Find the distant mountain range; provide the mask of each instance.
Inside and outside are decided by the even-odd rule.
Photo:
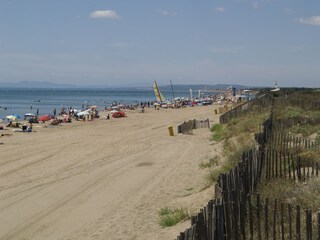
[[[172,86],[173,90],[187,90],[191,89],[196,90],[203,90],[208,89],[206,90],[215,89],[221,89],[225,90],[230,86],[237,89],[248,89],[248,88],[252,89],[253,87],[241,85],[222,84],[209,85],[207,84],[185,84],[177,84],[179,85],[174,85]],[[160,86],[158,87],[162,89],[160,90],[171,90],[171,85],[167,85],[165,86]]]
[[[98,88],[121,89],[137,89],[141,90],[146,89],[152,89],[154,84],[150,84],[150,86],[128,87],[111,87],[106,85],[92,86],[80,86],[71,84],[67,84],[55,83],[47,81],[19,81],[21,82],[9,83],[10,82],[5,83],[1,83],[0,88]],[[179,90],[183,91],[191,89],[195,90],[214,89],[227,89],[230,85],[231,84],[218,84],[214,85],[202,84],[178,84],[173,86],[174,91],[179,91]],[[159,88],[164,91],[171,91],[171,85],[165,85],[163,86],[159,85]],[[240,85],[232,85],[231,86],[237,89],[253,88],[252,87]]]

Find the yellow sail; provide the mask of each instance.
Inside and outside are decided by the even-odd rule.
[[[163,96],[159,90],[159,89],[157,85],[156,81],[154,81],[154,91],[156,98],[157,101],[160,102],[164,101],[164,97]]]

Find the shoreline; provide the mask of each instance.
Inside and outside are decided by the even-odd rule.
[[[63,126],[44,127],[34,127],[35,133],[15,133],[11,136],[0,138],[2,142],[0,156],[0,175],[2,179],[0,185],[0,222],[3,226],[0,231],[0,238],[13,239],[21,238],[32,239],[107,239],[167,239],[174,238],[190,224],[189,220],[169,228],[161,228],[158,223],[158,211],[164,207],[183,205],[196,212],[213,197],[213,189],[203,190],[205,170],[199,168],[200,163],[209,159],[214,151],[209,140],[211,134],[208,129],[198,129],[191,135],[177,134],[177,125],[192,119],[210,119],[210,124],[217,123],[218,117],[214,111],[219,105],[211,105],[174,109],[146,109],[145,113],[127,110],[127,118],[105,120],[100,118],[90,122],[80,122],[74,121]],[[169,125],[173,125],[175,137],[170,137],[167,128]]]

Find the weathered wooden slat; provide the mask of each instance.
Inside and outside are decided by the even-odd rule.
[[[265,200],[265,211],[264,209],[265,215],[265,240],[268,240],[269,238],[269,223],[268,216],[269,218],[268,214],[269,206],[268,207],[269,201],[269,200],[267,197]]]
[[[291,204],[288,204],[288,213],[289,229],[289,240],[293,240],[293,236],[292,232],[293,234],[292,225],[292,208]]]
[[[277,232],[276,230],[277,222],[277,199],[274,199],[274,203],[273,218],[273,239],[276,240],[276,236]]]
[[[300,240],[301,238],[301,229],[300,224],[301,224],[300,220],[301,222],[300,215],[300,206],[298,205],[296,205],[296,240]]]
[[[285,240],[285,235],[284,220],[284,205],[282,202],[280,205],[280,213],[281,229],[281,239],[284,240]]]

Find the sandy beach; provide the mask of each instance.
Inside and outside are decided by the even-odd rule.
[[[177,125],[192,119],[210,119],[210,124],[218,123],[218,116],[213,113],[218,106],[212,105],[175,109],[167,109],[155,110],[151,108],[142,113],[137,110],[126,111],[127,118],[105,120],[99,119],[89,122],[76,121],[58,126],[34,125],[34,132],[30,133],[13,132],[9,130],[2,130],[0,133],[11,134],[0,138],[0,175],[0,239],[49,240],[109,239],[114,240],[173,239],[190,225],[190,220],[168,228],[161,227],[158,222],[159,218],[158,211],[165,207],[186,207],[191,213],[195,213],[213,197],[213,188],[204,189],[207,170],[199,167],[200,162],[207,162],[215,153],[213,143],[209,141],[211,134],[209,129],[197,129],[191,134],[177,134]],[[169,124],[173,126],[175,136],[170,138],[167,128]]]

